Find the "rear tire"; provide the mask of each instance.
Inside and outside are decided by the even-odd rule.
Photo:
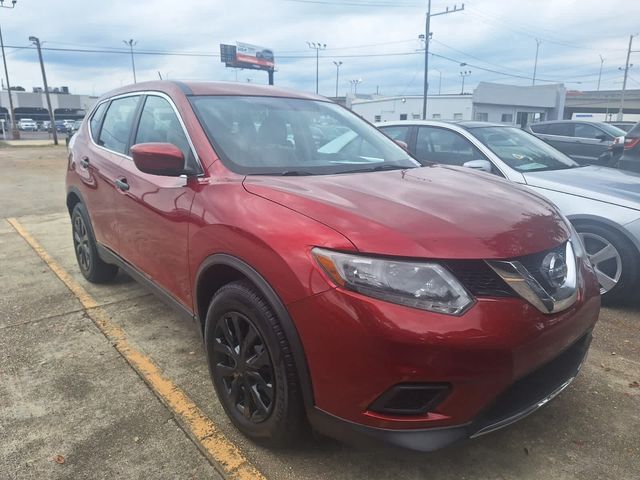
[[[79,203],[74,206],[71,217],[74,249],[79,268],[84,277],[90,282],[95,283],[105,283],[114,279],[118,272],[118,267],[114,265],[104,262],[99,256],[97,249],[97,245],[86,209],[82,203]]]
[[[612,228],[603,225],[591,223],[578,223],[574,226],[582,239],[601,286],[602,302],[608,304],[621,304],[631,301],[640,277],[640,255],[632,243],[622,234]]]
[[[303,403],[292,352],[279,320],[261,294],[249,282],[237,281],[226,285],[218,290],[211,301],[207,314],[205,328],[205,344],[211,378],[222,406],[234,425],[247,437],[272,447],[291,446],[300,438],[305,424]]]

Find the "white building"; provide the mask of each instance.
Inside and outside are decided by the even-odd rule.
[[[56,119],[81,119],[93,106],[98,98],[94,96],[70,94],[66,93],[50,93],[50,97],[52,106]],[[45,93],[36,92],[11,91],[16,122],[22,118],[29,118],[38,122],[46,120],[49,120]],[[0,93],[0,119],[8,119],[9,107],[8,91],[3,89]]]
[[[397,97],[381,97],[367,100],[355,99],[351,101],[351,109],[370,122],[382,122],[402,120],[413,120],[422,118],[423,96],[399,96]],[[471,95],[457,95],[438,95],[428,96],[427,110],[429,119],[450,120],[472,120],[473,103]]]
[[[527,86],[519,86],[482,82],[474,89],[473,94],[435,95],[428,96],[427,109],[427,120],[476,120],[525,126],[536,121],[562,119],[566,92],[562,84]],[[422,119],[423,96],[397,96],[395,97],[380,97],[369,99],[352,99],[351,109],[370,122],[379,122]]]

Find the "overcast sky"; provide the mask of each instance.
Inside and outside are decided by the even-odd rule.
[[[315,90],[315,52],[306,47],[308,40],[327,44],[319,60],[320,93],[329,96],[335,93],[336,69],[332,61],[341,61],[339,91],[342,96],[350,87],[349,79],[362,79],[357,92],[408,95],[422,92],[423,60],[418,35],[424,32],[426,0],[253,0],[105,1],[83,0],[18,0],[15,9],[0,9],[0,22],[3,32],[11,84],[31,88],[42,84],[36,50],[9,48],[29,45],[28,36],[39,36],[45,48],[110,50],[116,53],[43,51],[50,86],[68,85],[73,93],[99,94],[132,81],[131,64],[123,40],[134,38],[139,52],[162,52],[219,54],[219,44],[241,41],[273,48],[277,61],[276,84],[308,91]],[[531,84],[537,36],[540,42],[537,79],[564,82],[568,89],[596,90],[601,54],[604,58],[601,89],[619,89],[629,36],[640,31],[640,1],[634,0],[530,0],[466,0],[464,11],[432,18],[430,93],[437,93],[441,74],[441,93],[460,93],[460,70],[471,70],[464,87],[469,92],[480,80],[527,85]],[[215,57],[152,55],[140,53],[135,56],[138,81],[158,79],[158,72],[171,79],[212,80],[267,82],[266,72],[228,69]],[[640,88],[640,52],[632,55],[629,88]],[[437,13],[454,4],[442,0],[432,0],[432,10]],[[640,36],[634,48],[640,50]]]

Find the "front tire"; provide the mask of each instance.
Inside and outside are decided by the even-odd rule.
[[[574,225],[583,242],[589,258],[593,266],[600,284],[603,303],[612,304],[618,304],[627,302],[631,300],[639,279],[640,258],[636,249],[624,235],[611,228],[602,225],[589,223],[582,223]]]
[[[97,244],[89,221],[89,217],[83,204],[78,202],[73,209],[71,217],[72,225],[74,249],[79,268],[84,277],[90,282],[95,283],[105,283],[114,279],[118,272],[118,267],[104,262],[99,256],[97,249]]]
[[[304,410],[295,365],[290,347],[277,317],[262,295],[249,282],[239,281],[225,285],[216,292],[208,309],[205,327],[205,342],[210,374],[218,397],[226,413],[234,424],[245,436],[273,447],[291,446],[301,435],[304,423]]]

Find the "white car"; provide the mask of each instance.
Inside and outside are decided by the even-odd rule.
[[[24,118],[19,120],[18,124],[18,128],[21,130],[26,131],[37,131],[38,127],[37,128],[37,123],[32,119],[31,119]]]
[[[572,222],[581,236],[600,283],[603,299],[611,301],[631,300],[636,297],[640,283],[640,174],[599,166],[581,165],[535,136],[515,126],[471,121],[453,123],[430,121],[402,121],[377,124],[379,128],[394,140],[406,143],[413,156],[423,164],[434,163],[453,165],[481,170],[526,186],[555,203],[563,214]]]

